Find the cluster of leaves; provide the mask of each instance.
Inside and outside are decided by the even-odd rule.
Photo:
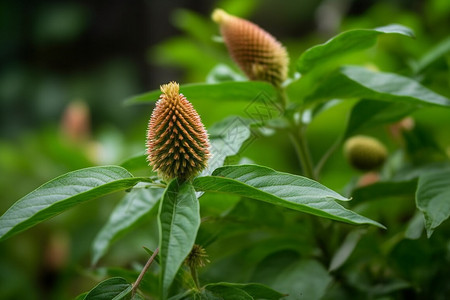
[[[380,35],[400,35],[412,38],[414,34],[407,28],[397,24],[373,29],[351,30],[340,34],[325,43],[306,50],[295,62],[295,74],[286,82],[282,92],[269,83],[246,81],[229,67],[219,66],[211,73],[207,83],[182,85],[181,89],[203,116],[202,108],[211,109],[205,102],[221,103],[232,107],[232,114],[242,114],[250,104],[283,112],[264,119],[222,116],[223,120],[209,127],[212,157],[208,168],[191,182],[163,182],[154,176],[134,177],[133,172],[146,166],[145,155],[134,157],[119,166],[103,166],[84,169],[65,174],[43,185],[16,202],[0,219],[0,240],[5,239],[86,201],[115,192],[126,190],[126,194],[94,241],[92,263],[96,264],[116,240],[132,230],[156,208],[159,229],[157,267],[148,271],[138,291],[131,281],[138,278],[124,275],[105,280],[77,299],[142,299],[144,293],[154,297],[177,299],[279,299],[318,298],[343,299],[356,295],[384,296],[403,290],[425,289],[429,293],[443,296],[446,290],[433,292],[421,286],[421,279],[407,272],[414,268],[395,258],[407,254],[409,244],[420,238],[425,227],[428,236],[450,216],[449,195],[450,166],[446,153],[419,153],[425,144],[433,146],[426,136],[405,132],[406,147],[391,155],[379,182],[362,187],[350,181],[344,193],[338,193],[310,178],[281,172],[253,163],[229,164],[230,159],[241,153],[244,145],[256,136],[286,135],[291,137],[300,154],[308,155],[305,131],[315,118],[332,106],[350,99],[357,103],[351,108],[346,129],[314,167],[309,157],[301,159],[303,174],[318,179],[328,157],[350,136],[361,130],[395,122],[424,107],[449,108],[450,100],[430,90],[414,79],[434,61],[446,53],[450,47],[448,41],[438,46],[447,50],[433,50],[410,77],[392,73],[381,72],[360,66],[335,66],[335,58],[371,47]],[[380,198],[400,196],[406,202],[415,194],[416,209],[410,205],[409,212],[398,212],[398,216],[408,217],[408,225],[388,229],[396,232],[385,241],[374,229],[349,226],[365,224],[385,228],[382,224],[360,214],[373,215],[374,206],[363,205]],[[195,243],[204,246],[214,260],[201,276],[207,284],[199,287],[183,263]],[[128,99],[128,103],[152,103],[159,98],[159,90]],[[446,249],[438,239],[439,248],[428,257],[441,254]],[[393,260],[392,267],[385,257]],[[406,236],[409,240],[399,245]],[[389,208],[396,210],[398,203]],[[432,275],[423,280],[433,280]]]

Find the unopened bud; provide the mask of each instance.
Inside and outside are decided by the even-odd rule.
[[[90,117],[89,108],[85,102],[78,100],[70,103],[65,110],[63,116],[61,124],[63,136],[72,142],[78,143],[79,142],[84,142],[89,139],[90,131]]]
[[[179,93],[179,86],[176,82],[172,82],[161,86],[162,94],[157,102],[149,123],[147,137],[147,147],[148,161],[153,168],[162,178],[167,179],[178,178],[182,180],[188,180],[196,175],[206,167],[209,156],[209,142],[207,133],[201,121],[200,117],[186,97]]]
[[[216,9],[212,15],[212,19],[220,25],[221,33],[231,56],[248,77],[252,80],[259,80],[269,82],[278,87],[285,81],[287,77],[289,58],[286,49],[271,35],[256,25],[248,21],[228,14],[224,11],[220,9]]]

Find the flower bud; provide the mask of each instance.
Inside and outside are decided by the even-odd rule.
[[[189,268],[196,268],[203,267],[208,263],[210,262],[208,258],[208,256],[205,249],[201,246],[195,243],[191,251],[187,257],[186,256],[185,262]]]
[[[367,171],[373,170],[379,168],[384,162],[387,156],[387,151],[384,145],[380,143],[377,139],[371,137],[360,135],[349,138],[345,143],[344,148],[344,152],[347,159],[352,166],[358,170]]]
[[[212,19],[220,25],[221,32],[229,52],[233,59],[251,80],[257,80],[266,81],[278,87],[286,80],[287,76],[289,59],[286,49],[272,36],[258,26],[248,21],[228,14],[224,11],[220,9],[216,9],[212,15]]]
[[[149,123],[147,135],[147,148],[148,160],[154,171],[157,171],[162,178],[168,180],[175,178],[183,180],[189,180],[200,172],[206,167],[209,156],[209,145],[208,136],[200,117],[191,104],[184,95],[179,93],[179,86],[176,82],[172,82],[161,86],[162,94],[157,102]]]
[[[90,133],[90,113],[89,108],[86,103],[80,100],[70,102],[65,110],[63,116],[62,120],[61,125],[63,136],[72,142],[76,143],[80,143],[85,142],[89,139]]]

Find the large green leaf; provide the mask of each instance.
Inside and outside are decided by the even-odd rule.
[[[381,198],[401,196],[413,196],[415,190],[417,185],[417,180],[412,178],[411,180],[399,181],[380,181],[363,187],[359,187],[352,191],[353,204],[355,205],[367,201],[371,201],[376,200]]]
[[[141,181],[148,181],[148,178],[133,177],[126,169],[116,166],[103,166],[83,169],[71,172],[58,177],[46,183],[17,201],[14,205],[0,217],[0,240],[3,240],[11,236],[29,228],[62,212],[78,204],[110,193],[127,189],[132,187],[137,183]]]
[[[204,125],[209,126],[231,115],[238,115],[243,117],[258,118],[258,111],[263,111],[264,117],[267,118],[280,115],[280,109],[278,101],[279,96],[277,90],[270,84],[266,82],[248,81],[243,81],[239,82],[224,82],[212,84],[205,83],[181,85],[180,90],[193,105],[201,118]],[[125,103],[132,104],[151,104],[155,102],[159,99],[161,92],[157,90],[128,99]]]
[[[260,299],[275,300],[280,299],[286,296],[274,290],[269,287],[262,284],[256,283],[242,284],[222,282],[220,283],[215,283],[209,284],[204,287],[207,290],[211,291],[215,296],[219,296],[225,299],[230,299],[229,296],[232,295],[245,295],[245,297],[250,296],[249,300],[250,299]],[[239,290],[245,292],[244,294],[235,290]],[[235,299],[241,299],[240,297]]]
[[[115,278],[110,278],[101,282],[96,286],[82,299],[87,300],[109,300],[130,299],[131,295],[132,285],[128,283],[124,278],[118,277],[113,277]]]
[[[274,87],[270,84],[265,82],[254,81],[230,82],[224,82],[212,84],[205,84],[203,83],[180,85],[180,92],[187,96],[189,100],[195,99],[195,101],[200,101],[205,100],[210,102],[229,101],[233,102],[240,101],[254,101],[261,92],[271,99],[277,99],[277,93]],[[136,96],[135,96],[126,100],[126,104],[136,104],[141,103],[154,102],[158,100],[161,94],[161,90],[156,90]]]
[[[314,260],[306,260],[292,263],[280,273],[274,274],[274,278],[272,286],[277,290],[289,295],[284,299],[291,300],[303,299],[318,300],[322,298],[331,282],[332,282],[332,278],[324,267],[318,262]]]
[[[217,284],[213,285],[205,286],[205,290],[199,299],[214,300],[224,299],[235,300],[253,300],[254,298],[245,291],[241,289],[232,286],[226,285]]]
[[[303,73],[307,72],[317,66],[335,58],[335,57],[370,47],[374,45],[378,36],[382,34],[399,34],[411,37],[414,37],[412,30],[401,25],[393,24],[390,25],[373,29],[357,29],[344,32],[332,38],[323,44],[317,45],[305,51],[300,57],[297,62],[297,70]]]
[[[436,227],[437,227],[444,221],[449,218],[450,214],[450,171],[449,169],[439,172],[426,174],[419,177],[418,187],[416,193],[416,204],[418,209],[423,212],[425,219],[425,229],[426,227],[428,237],[430,237]]]
[[[230,117],[213,125],[208,131],[209,134],[211,147],[210,146],[211,157],[208,162],[208,166],[201,174],[201,176],[209,175],[217,168],[223,166],[226,158],[237,154],[240,150],[243,143],[251,137],[250,121],[237,116],[230,116]]]
[[[347,209],[335,202],[334,199],[344,201],[349,200],[319,183],[304,177],[275,171],[269,168],[255,165],[241,165],[237,166],[228,166],[220,168],[214,171],[212,176],[199,177],[194,180],[194,186],[197,190],[204,191],[228,193],[251,198],[288,208],[331,219],[345,222],[353,224],[371,224],[383,228],[384,226],[376,222]]]
[[[162,198],[159,215],[160,245],[161,284],[161,294],[163,299],[167,298],[169,289],[178,271],[184,260],[190,252],[194,244],[198,229],[200,225],[200,221],[199,204],[193,186],[188,182],[180,184],[177,179],[171,181],[166,189]]]
[[[132,189],[121,201],[113,211],[108,221],[97,235],[93,243],[92,248],[93,253],[92,264],[96,264],[101,257],[105,254],[107,250],[113,242],[134,228],[140,221],[144,219],[155,206],[162,195],[164,190],[159,188],[146,188],[143,186],[138,186]]]
[[[450,100],[445,97],[434,92],[423,86],[419,83],[409,78],[394,73],[376,72],[363,67],[353,66],[341,67],[340,71],[331,76],[319,85],[319,86],[311,95],[307,96],[306,102],[311,102],[325,99],[342,98],[362,98],[386,101],[428,105],[450,106]]]
[[[384,101],[362,99],[352,108],[345,133],[344,138],[351,136],[360,129],[367,127],[390,123],[397,121],[408,115],[418,108],[416,106],[403,103],[392,103]]]

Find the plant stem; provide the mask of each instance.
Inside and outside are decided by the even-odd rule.
[[[280,102],[282,106],[283,111],[285,111],[288,105],[288,100],[286,92],[284,88],[281,88],[278,90]]]
[[[158,183],[154,183],[150,185],[150,186],[158,188],[166,188],[167,186],[166,184]]]
[[[297,125],[295,120],[285,115],[290,122],[291,126],[291,131],[290,136],[295,148],[303,170],[303,174],[311,179],[315,179],[315,175],[311,157],[306,143],[306,139],[303,133],[304,128],[302,124]],[[289,104],[289,100],[285,88],[279,89],[279,98],[285,114]]]
[[[190,272],[197,289],[199,290],[200,289],[199,278],[198,280],[198,275],[196,267],[192,266],[188,267],[190,268]]]
[[[321,170],[329,158],[337,149],[341,144],[342,142],[342,137],[339,137],[333,144],[331,147],[329,147],[327,151],[322,157],[316,166],[314,171],[315,173],[316,178],[318,178],[320,174]]]
[[[309,151],[307,147],[305,137],[303,133],[303,128],[293,125],[293,129],[290,135],[292,141],[294,145],[303,170],[304,175],[312,179],[315,179],[315,175],[313,170],[312,161]]]
[[[132,290],[132,297],[134,296],[145,274],[151,265],[154,260],[156,256],[159,252],[159,248],[156,248],[154,252],[149,259],[139,275],[137,279],[133,285]]]

